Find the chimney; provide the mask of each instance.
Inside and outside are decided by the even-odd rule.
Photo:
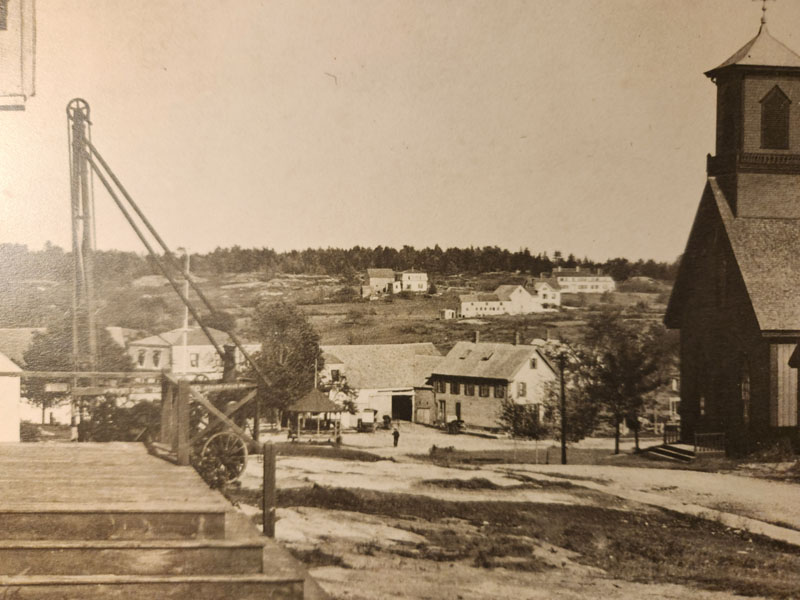
[[[517,331],[515,331],[514,336],[514,345],[519,345],[520,343],[520,333]]]
[[[476,344],[480,342],[480,331],[476,330],[473,333],[473,340]]]

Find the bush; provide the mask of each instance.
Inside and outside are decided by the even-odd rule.
[[[39,441],[40,435],[39,427],[32,423],[26,421],[20,422],[20,440],[23,442],[32,442]]]
[[[107,397],[88,408],[87,417],[79,426],[79,440],[84,441],[104,442],[115,441],[136,441],[142,439],[149,432],[154,433],[160,425],[160,411],[154,402],[142,401],[131,407],[122,407],[117,405],[116,397]]]

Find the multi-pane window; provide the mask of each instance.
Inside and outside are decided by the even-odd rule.
[[[456,381],[454,381],[450,383],[450,393],[453,394],[460,394],[460,383]]]
[[[5,31],[8,27],[8,0],[0,0],[0,31]]]
[[[190,356],[190,366],[195,368],[199,366],[199,354],[197,353],[191,353]]]
[[[156,349],[153,353],[153,363],[154,367],[158,367],[160,363],[161,355],[161,351],[157,350]]]
[[[338,382],[340,378],[340,370],[336,369],[332,369],[334,370],[331,370],[331,380],[334,382]]]
[[[506,394],[506,385],[502,384],[497,384],[494,388],[494,397],[497,398],[505,398]]]
[[[790,106],[791,102],[786,95],[778,86],[774,86],[761,101],[761,147],[767,149],[789,149],[790,114]]]
[[[434,383],[434,391],[437,393],[445,393],[446,389],[446,383],[442,380],[435,380]]]
[[[146,356],[146,350],[139,350],[138,353],[137,358],[137,362],[139,366],[143,366],[145,362]]]
[[[468,396],[474,396],[475,391],[475,387],[474,384],[465,384],[464,387],[464,394]]]
[[[531,358],[530,363],[530,368],[533,369],[537,369],[537,358],[533,357],[535,358]]]
[[[489,385],[483,384],[479,386],[479,396],[482,397],[489,397]]]
[[[517,393],[518,397],[525,397],[527,393],[527,387],[525,382],[518,382],[517,387]]]

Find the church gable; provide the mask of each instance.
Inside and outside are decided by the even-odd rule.
[[[737,267],[730,252],[726,232],[710,181],[706,186],[691,230],[668,305],[665,318],[666,325],[671,328],[682,328],[686,311],[708,310],[713,311],[728,287],[721,273],[727,274],[730,269]]]

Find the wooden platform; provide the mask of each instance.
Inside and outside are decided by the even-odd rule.
[[[175,466],[148,454],[143,445],[122,443],[92,444],[43,443],[39,444],[0,444],[0,598],[38,599],[103,598],[148,599],[157,598],[304,599],[306,571],[282,549],[263,536],[217,492],[210,490],[191,467]]]

